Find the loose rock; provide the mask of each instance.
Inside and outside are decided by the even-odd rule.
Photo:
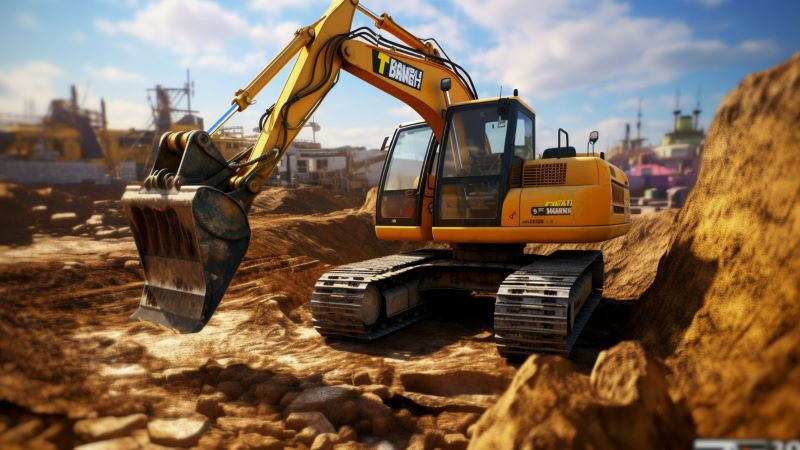
[[[214,419],[222,415],[223,411],[220,404],[226,400],[225,393],[218,392],[208,395],[199,395],[196,405],[196,412],[204,415],[212,419]]]
[[[291,413],[286,420],[287,427],[297,430],[301,430],[309,427],[314,429],[318,433],[334,433],[335,429],[328,419],[321,413],[317,411],[312,411],[310,412],[301,412]]]
[[[140,448],[139,443],[131,437],[123,437],[96,442],[75,447],[75,450],[135,450]]]
[[[279,450],[284,448],[284,447],[280,440],[270,436],[265,436],[255,433],[246,433],[239,436],[230,443],[228,448],[232,450],[244,449],[257,450]]]
[[[316,436],[311,446],[311,450],[331,450],[338,441],[338,435],[334,433],[324,433]]]
[[[158,419],[149,422],[147,426],[148,432],[150,436],[150,440],[154,443],[167,446],[187,447],[196,444],[202,434],[208,425],[208,420],[205,418],[180,418],[178,419]]]
[[[81,420],[75,423],[74,428],[75,433],[82,439],[90,442],[110,439],[129,435],[132,430],[136,429],[145,428],[147,424],[147,416],[143,414],[135,414],[122,417],[105,417],[94,419],[89,419]]]

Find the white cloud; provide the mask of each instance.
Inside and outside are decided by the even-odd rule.
[[[626,91],[670,81],[686,71],[754,58],[775,52],[775,44],[765,40],[745,41],[733,46],[720,41],[696,38],[685,22],[634,16],[627,5],[607,0],[595,6],[578,0],[564,1],[547,0],[537,4],[535,14],[525,14],[531,4],[522,0],[496,0],[490,5],[478,0],[464,0],[458,3],[466,15],[491,33],[492,48],[474,54],[470,60],[479,77],[540,96],[551,96],[570,89],[592,88],[595,92]]]
[[[263,52],[252,52],[236,58],[224,53],[209,53],[191,57],[186,57],[182,60],[181,64],[185,66],[189,66],[201,68],[208,68],[217,69],[229,72],[240,73],[251,71],[261,68],[266,65],[269,61]]]
[[[114,22],[100,18],[94,20],[94,27],[104,33],[112,36],[126,35],[168,50],[180,56],[182,65],[209,68],[230,72],[242,72],[261,67],[268,62],[263,51],[257,51],[246,53],[241,57],[230,51],[230,44],[238,39],[248,38],[260,49],[272,49],[281,48],[289,42],[300,25],[294,21],[281,21],[274,23],[251,25],[238,14],[223,9],[218,3],[208,0],[196,0],[189,9],[182,0],[159,0],[148,5],[136,13],[131,19],[118,22]]]
[[[24,29],[33,30],[38,28],[40,23],[38,18],[31,13],[23,12],[18,12],[15,16],[16,21],[19,26]]]
[[[454,52],[463,50],[468,47],[464,35],[464,26],[457,16],[457,10],[447,11],[423,0],[408,0],[401,2],[390,0],[370,0],[367,5],[371,11],[378,15],[386,12],[399,24],[421,39],[434,37],[452,57]],[[398,40],[393,36],[387,36],[391,39]]]
[[[419,114],[406,104],[400,104],[400,105],[392,107],[388,109],[388,113],[392,116],[397,118],[402,123],[408,122],[421,119],[420,118]]]
[[[95,67],[90,65],[86,66],[86,70],[90,77],[103,81],[114,83],[131,82],[140,82],[145,80],[144,76],[138,73],[126,70],[124,70],[114,66],[108,65],[101,67]]]
[[[108,4],[114,6],[119,6],[121,5],[130,8],[137,6],[139,4],[138,0],[99,0],[103,3]]]
[[[131,20],[114,23],[104,19],[95,20],[95,26],[101,31],[111,35],[126,34],[148,43],[168,49],[178,54],[187,55],[221,52],[225,49],[225,45],[232,40],[247,34],[249,27],[246,21],[236,14],[224,9],[217,3],[207,0],[196,0],[188,8],[186,3],[180,0],[161,0],[150,4],[137,12]]]
[[[272,14],[276,14],[285,9],[296,9],[301,8],[305,9],[315,4],[324,5],[326,1],[318,0],[251,0],[247,5],[252,9],[262,11]]]
[[[384,137],[391,135],[396,127],[396,124],[381,126],[343,127],[327,126],[323,123],[320,131],[316,133],[316,137],[319,142],[322,142],[325,147],[335,147],[347,145],[356,146],[362,146],[368,149],[374,149],[379,148]]]
[[[16,113],[22,112],[24,103],[29,100],[34,102],[36,112],[40,114],[44,113],[49,105],[50,100],[56,97],[54,82],[63,73],[60,68],[50,63],[42,61],[29,61],[15,68],[8,70],[0,70],[0,110],[5,112]],[[62,97],[68,93],[64,92]]]
[[[430,3],[423,0],[407,0],[400,2],[393,0],[369,0],[366,5],[371,11],[377,15],[387,13],[393,17],[400,16],[412,17],[418,19],[435,19],[441,16],[442,12]]]
[[[271,47],[281,48],[290,42],[296,32],[300,27],[300,23],[293,21],[280,22],[274,25],[255,25],[251,27],[249,33],[251,38],[256,45],[260,47],[267,45]]]

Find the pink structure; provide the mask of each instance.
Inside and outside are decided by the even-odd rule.
[[[626,171],[629,179],[630,187],[631,191],[638,191],[650,188],[655,188],[665,190],[676,185],[676,183],[680,184],[683,178],[676,170],[656,164],[637,164]]]

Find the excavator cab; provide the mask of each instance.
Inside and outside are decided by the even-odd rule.
[[[520,186],[523,162],[535,159],[534,140],[534,112],[517,97],[506,97],[471,102],[451,106],[447,115],[442,150],[428,125],[423,122],[399,127],[394,134],[382,175],[376,214],[376,232],[380,239],[413,240],[431,240],[433,226],[481,227],[500,226],[503,201],[509,189]]]

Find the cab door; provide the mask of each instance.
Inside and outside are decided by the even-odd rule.
[[[502,203],[507,191],[508,168],[511,162],[507,156],[511,124],[509,120],[511,113],[506,103],[490,102],[451,108],[440,155],[435,224],[436,227],[488,227],[499,226]]]
[[[425,122],[397,128],[393,137],[382,174],[376,205],[376,233],[378,238],[386,240],[431,240],[432,208],[434,181],[430,175],[433,157],[437,146],[435,138],[429,126]]]

